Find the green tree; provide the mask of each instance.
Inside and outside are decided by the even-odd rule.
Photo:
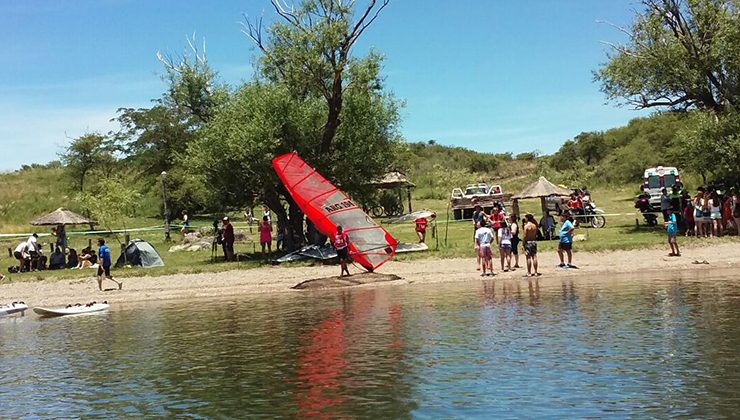
[[[171,57],[158,52],[157,56],[165,68],[164,80],[168,82],[168,89],[152,108],[121,108],[117,118],[120,128],[114,138],[129,162],[133,163],[141,176],[153,183],[162,171],[171,171],[175,165],[178,156],[185,152],[187,146],[195,137],[198,131],[228,99],[229,94],[228,87],[217,82],[217,74],[209,65],[206,56],[195,47],[194,40],[187,39],[191,52],[178,57]]]
[[[738,183],[740,179],[740,115],[734,111],[718,117],[702,113],[697,113],[692,116],[691,125],[679,133],[679,148],[682,166],[701,175],[706,183],[707,175],[732,184]]]
[[[628,29],[618,28],[630,38],[626,44],[614,44],[607,61],[595,74],[595,79],[602,83],[602,90],[610,100],[620,100],[639,108],[666,107],[683,110],[693,107],[721,113],[729,107],[738,109],[740,104],[740,4],[737,0],[642,0],[643,10],[638,13],[632,27]]]
[[[60,156],[62,162],[66,165],[66,169],[69,174],[76,182],[80,192],[84,191],[86,177],[92,173],[95,169],[101,168],[105,168],[109,169],[116,161],[109,143],[106,138],[96,133],[89,133],[72,140],[65,150]]]
[[[355,16],[356,2],[316,0],[304,0],[296,7],[289,7],[280,0],[270,0],[279,18],[267,31],[268,39],[263,39],[262,20],[252,21],[245,19],[244,31],[254,42],[263,54],[260,62],[263,75],[273,82],[281,82],[289,86],[292,93],[298,95],[318,96],[323,98],[327,110],[318,149],[319,157],[329,153],[340,125],[345,96],[348,90],[379,90],[382,82],[378,79],[380,60],[372,51],[368,56],[360,58],[353,56],[352,51],[358,40],[388,4],[390,0],[372,0]]]
[[[97,191],[93,193],[89,192],[84,192],[77,195],[76,200],[80,203],[89,211],[92,218],[100,225],[111,231],[119,225],[126,229],[126,218],[132,216],[140,205],[141,194],[134,189],[128,187],[126,183],[112,179],[104,179],[96,187]]]

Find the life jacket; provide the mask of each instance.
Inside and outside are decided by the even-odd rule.
[[[349,241],[347,233],[343,232],[340,234],[335,234],[333,240],[334,247],[337,249],[342,249],[347,247],[349,243]]]

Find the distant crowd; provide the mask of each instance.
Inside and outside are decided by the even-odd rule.
[[[740,235],[740,198],[737,191],[734,187],[723,191],[713,185],[698,187],[693,197],[678,183],[672,187],[670,192],[665,187],[662,191],[660,203],[660,208],[664,221],[668,222],[671,214],[675,215],[678,230],[686,236],[715,237],[720,237],[724,235]]]

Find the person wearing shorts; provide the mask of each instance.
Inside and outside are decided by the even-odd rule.
[[[476,230],[475,237],[476,248],[478,256],[482,264],[482,272],[481,276],[487,276],[494,275],[492,267],[492,252],[491,245],[494,240],[494,236],[492,231],[488,226],[487,222],[485,219],[480,222],[480,227]]]
[[[510,228],[505,220],[500,222],[500,227],[498,231],[501,270],[504,272],[513,271],[511,266],[512,252],[512,240],[513,236]]]
[[[523,245],[525,253],[527,266],[527,276],[538,276],[542,275],[538,271],[537,248],[537,244],[536,240],[538,228],[534,216],[528,213],[525,217],[525,222],[523,230]]]
[[[559,267],[562,268],[577,268],[572,265],[572,241],[574,226],[570,218],[570,214],[567,212],[563,212],[560,216],[561,225],[559,237],[558,254],[560,261]],[[567,262],[566,264],[563,257],[567,255]]]
[[[343,277],[346,272],[346,276],[350,276],[348,269],[347,263],[349,259],[348,247],[349,245],[349,239],[347,233],[343,231],[343,227],[339,224],[336,229],[336,232],[332,239],[332,244],[336,250],[340,262],[341,268],[340,277]]]
[[[118,289],[121,290],[123,283],[116,280],[112,277],[110,272],[110,268],[112,264],[111,256],[109,247],[105,243],[104,239],[100,238],[98,241],[99,250],[98,251],[99,261],[99,265],[97,275],[97,280],[99,288],[102,292],[102,284],[103,276],[112,281],[118,285]]]
[[[665,222],[665,226],[667,231],[668,238],[668,242],[670,246],[671,250],[670,256],[681,256],[680,251],[677,242],[677,237],[678,229],[676,217],[675,213],[671,213],[669,216],[669,220]]]

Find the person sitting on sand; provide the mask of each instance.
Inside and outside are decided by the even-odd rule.
[[[332,244],[336,250],[340,262],[341,268],[340,277],[343,277],[346,272],[346,276],[350,276],[347,264],[349,257],[348,249],[349,243],[349,239],[347,233],[343,232],[343,229],[341,225],[337,225],[336,232],[332,239]]]
[[[121,290],[123,283],[118,281],[113,278],[110,272],[110,268],[112,264],[111,254],[109,247],[105,243],[104,239],[101,238],[97,241],[99,248],[98,254],[100,258],[100,263],[98,267],[97,276],[97,282],[100,290],[102,291],[102,286],[103,274],[108,279],[112,281],[117,284],[119,290]]]
[[[77,266],[78,262],[78,255],[76,249],[72,248],[69,248],[69,252],[67,256],[67,262],[66,267],[72,269],[73,269]]]
[[[524,235],[523,241],[527,267],[527,276],[538,276],[542,275],[538,272],[537,245],[536,239],[537,237],[538,227],[534,217],[531,213],[525,216],[525,224],[523,229]]]
[[[671,252],[668,256],[681,256],[680,251],[677,243],[677,239],[678,227],[675,212],[671,212],[669,215],[669,220],[664,223],[667,232],[668,238],[668,242],[671,248]]]
[[[498,230],[499,246],[501,269],[504,272],[512,271],[511,262],[512,240],[513,236],[510,228],[505,220],[500,222],[500,227]],[[504,267],[506,262],[506,268]]]
[[[558,253],[560,261],[559,267],[562,268],[577,268],[572,265],[572,240],[575,227],[570,219],[570,213],[564,211],[560,216],[561,225],[559,238]],[[567,254],[567,263],[564,262],[564,254]]]
[[[480,223],[480,227],[476,230],[475,236],[476,248],[480,259],[482,263],[482,271],[481,276],[494,275],[492,267],[492,251],[491,247],[494,240],[494,235],[491,229],[489,228],[486,220],[482,220]],[[488,268],[488,274],[486,271]]]
[[[78,257],[78,263],[75,269],[79,269],[88,268],[92,267],[98,258],[94,255],[94,251],[89,247],[85,247],[81,252]]]

